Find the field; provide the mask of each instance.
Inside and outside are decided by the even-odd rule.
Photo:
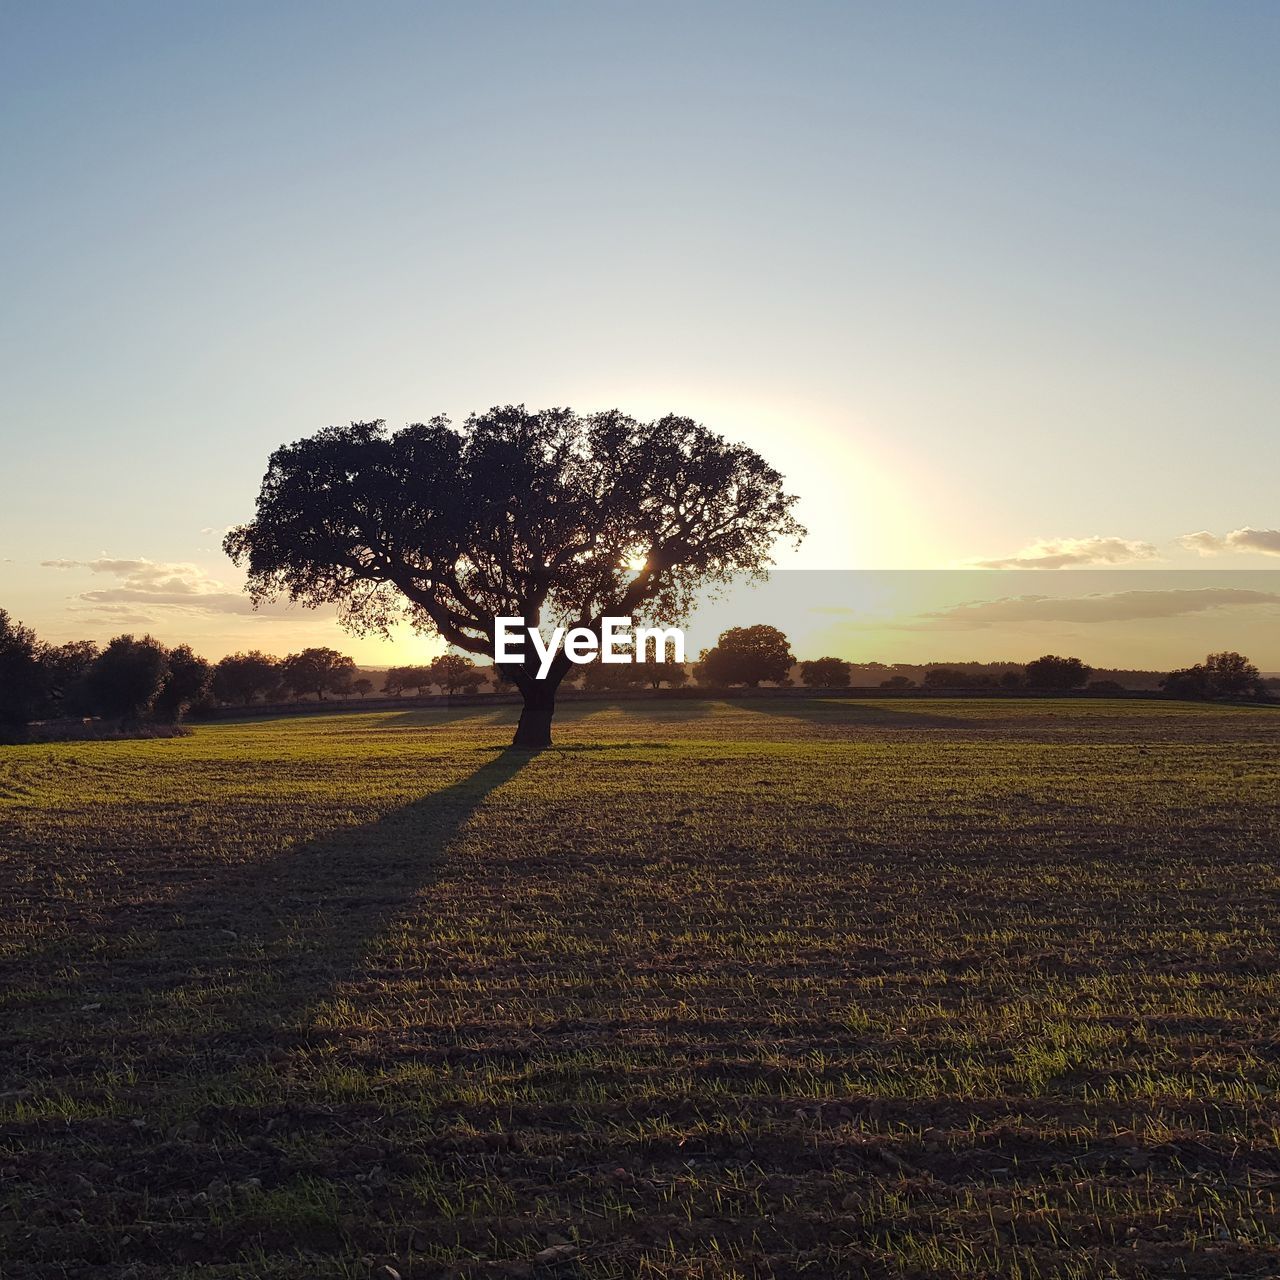
[[[416,1277],[1274,1276],[1280,1273],[1280,864],[1280,712],[1132,701],[759,701],[573,704],[561,712],[557,748],[531,757],[503,751],[513,708],[339,714],[206,725],[184,739],[0,748],[0,1275],[140,1277]]]

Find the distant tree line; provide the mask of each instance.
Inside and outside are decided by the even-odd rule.
[[[120,635],[101,647],[87,640],[57,645],[41,642],[33,631],[0,610],[0,738],[15,738],[32,722],[67,718],[100,719],[130,726],[179,724],[191,712],[216,704],[249,706],[287,698],[366,697],[375,690],[373,681],[359,672],[353,659],[329,647],[311,647],[281,658],[255,650],[231,654],[212,664],[185,644],[169,648],[151,636]],[[463,655],[445,654],[422,666],[392,668],[385,673],[382,693],[423,692],[434,686],[446,693],[475,692],[487,682],[493,668],[479,667]]]
[[[280,658],[256,650],[233,653],[212,664],[184,644],[169,648],[151,636],[120,635],[101,648],[88,640],[49,645],[0,609],[0,734],[12,737],[32,721],[68,717],[95,717],[127,724],[176,725],[192,711],[214,704],[249,706],[288,698],[365,697],[376,691],[373,679],[360,674],[353,659],[329,647],[311,647]],[[849,688],[855,676],[894,671],[877,685],[887,691],[945,691],[1123,692],[1127,685],[1116,679],[1091,680],[1093,670],[1078,658],[1047,654],[1029,663],[961,664],[899,669],[827,656],[798,663],[799,680],[808,688]],[[692,665],[692,678],[703,688],[791,686],[797,664],[786,635],[774,626],[761,624],[728,629]],[[1163,677],[1158,686],[1172,696],[1197,699],[1274,697],[1280,681],[1264,679],[1255,665],[1239,653],[1224,651]],[[473,694],[486,687],[513,687],[501,669],[478,665],[462,654],[446,653],[425,664],[396,666],[386,669],[379,692],[390,697],[429,692]],[[566,678],[588,692],[686,686],[691,676],[686,665],[670,662],[594,663],[573,666]]]

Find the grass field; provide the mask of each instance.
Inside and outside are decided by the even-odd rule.
[[[1280,712],[1133,701],[761,701],[571,705],[557,719],[558,747],[530,758],[503,752],[513,708],[320,716],[209,725],[179,739],[0,748],[0,1276],[361,1277],[388,1265],[408,1277],[1272,1276],[1280,1273],[1280,944]]]

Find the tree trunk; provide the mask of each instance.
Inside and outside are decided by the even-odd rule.
[[[512,746],[537,750],[551,745],[551,728],[555,705],[556,685],[541,681],[532,681],[527,689],[523,689],[523,704]]]

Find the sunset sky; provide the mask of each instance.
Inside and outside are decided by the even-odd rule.
[[[1072,607],[1056,622],[1027,605],[990,606],[980,626],[941,616],[959,602],[1200,589],[1256,594],[1173,599],[1151,644],[1153,666],[1196,661],[1209,643],[1245,647],[1267,668],[1280,670],[1280,596],[1261,571],[1280,568],[1277,433],[1280,398],[1280,96],[1278,4],[635,4],[17,3],[0,3],[1,250],[0,605],[53,641],[146,630],[207,653],[331,642],[369,663],[414,660],[431,646],[406,636],[393,645],[343,636],[331,618],[282,609],[254,617],[218,544],[225,526],[248,518],[270,449],[332,423],[384,417],[393,425],[510,402],[689,414],[755,447],[785,473],[812,534],[788,568],[855,570],[985,568],[878,614],[858,598],[812,604],[854,610],[854,628],[814,638],[858,658],[1030,657],[1069,638],[1089,660],[1141,665],[1131,625],[1165,606],[1151,598]]]

